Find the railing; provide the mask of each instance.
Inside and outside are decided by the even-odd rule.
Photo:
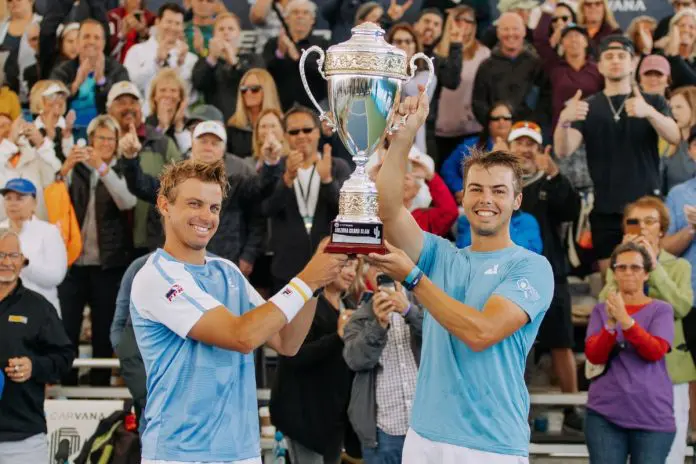
[[[91,399],[104,398],[126,399],[131,397],[126,387],[73,387],[53,386],[48,389],[48,396],[55,398],[87,398]],[[530,455],[541,455],[563,457],[588,457],[587,447],[583,444],[564,444],[560,443],[552,444],[530,443],[529,451]],[[570,394],[558,393],[534,393],[529,395],[531,404],[538,406],[584,406],[587,401],[587,393],[574,393]],[[120,364],[118,359],[81,358],[74,360],[73,368],[118,368]],[[270,389],[257,389],[257,397],[260,402],[268,402],[270,398]],[[261,445],[266,449],[272,445],[272,440],[265,439]],[[694,456],[693,447],[688,447],[686,456]]]

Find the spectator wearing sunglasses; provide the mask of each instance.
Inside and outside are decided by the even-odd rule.
[[[273,109],[280,111],[280,103],[275,82],[270,74],[264,69],[255,68],[246,72],[237,91],[236,110],[232,116],[227,120],[227,151],[243,158],[253,155],[253,128],[264,110]]]
[[[199,58],[193,69],[192,78],[193,87],[203,95],[205,101],[209,104],[215,105],[223,114],[225,121],[231,117],[235,112],[237,105],[238,88],[245,73],[250,69],[263,67],[263,60],[257,55],[239,52],[241,25],[239,19],[233,13],[221,13],[216,17],[213,29],[213,35],[209,45],[208,56]]]
[[[667,303],[644,294],[644,286],[650,279],[653,263],[649,252],[637,243],[629,242],[617,246],[611,257],[610,264],[615,276],[617,291],[608,293],[605,301],[595,306],[589,320],[585,345],[585,353],[590,364],[605,366],[602,375],[594,377],[589,387],[585,428],[585,435],[591,462],[612,463],[625,463],[630,454],[632,462],[664,463],[675,436],[675,422],[673,408],[673,387],[668,373],[665,355],[673,345],[675,325],[673,308]]]
[[[607,0],[579,0],[577,10],[578,24],[586,28],[590,41],[590,45],[595,55],[598,50],[601,42],[605,37],[616,34],[620,34],[621,30],[615,18]]]
[[[497,102],[492,106],[481,134],[466,138],[461,144],[456,147],[445,161],[441,170],[441,176],[450,190],[455,196],[457,203],[460,204],[463,196],[463,176],[462,165],[464,158],[469,156],[472,150],[492,151],[497,141],[506,141],[512,125],[512,106],[503,102]]]
[[[568,7],[564,4],[560,4],[552,16],[544,13],[535,31],[534,42],[537,51],[542,59],[543,67],[551,82],[552,97],[552,127],[555,128],[560,114],[566,103],[580,89],[585,96],[595,94],[603,88],[604,80],[599,72],[595,61],[588,55],[589,37],[585,28],[575,23],[565,21],[565,14],[559,14]],[[547,37],[545,32],[549,27],[555,28],[551,36]]]
[[[623,243],[635,243],[644,248],[650,256],[652,265],[646,285],[648,296],[669,303],[674,310],[674,336],[673,349],[666,355],[667,369],[673,384],[674,410],[676,425],[676,436],[666,464],[684,463],[686,440],[689,418],[689,382],[696,380],[696,367],[690,354],[686,349],[684,332],[682,319],[691,311],[693,300],[693,290],[691,284],[691,266],[686,259],[676,257],[663,249],[660,242],[667,232],[670,222],[670,215],[666,205],[660,199],[650,196],[645,196],[630,204],[625,209],[623,221],[625,233]],[[601,302],[606,300],[608,295],[617,289],[616,274],[610,269],[607,273],[607,283],[599,296]]]

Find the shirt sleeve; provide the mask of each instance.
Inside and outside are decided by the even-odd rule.
[[[420,256],[417,265],[426,275],[430,277],[433,270],[438,259],[438,252],[440,260],[444,256],[442,252],[446,251],[445,247],[451,248],[452,253],[456,252],[457,249],[450,241],[427,232],[423,232],[423,244]],[[440,262],[438,266],[443,265]]]
[[[554,281],[552,269],[548,261],[541,255],[526,253],[523,258],[513,263],[507,272],[504,279],[492,294],[501,296],[516,304],[526,313],[531,321],[543,316],[550,306],[554,290]]]
[[[672,112],[668,102],[662,95],[657,95],[643,94],[644,98],[648,98],[648,103],[652,105],[657,111],[666,116],[673,117]]]
[[[151,261],[135,276],[131,293],[131,304],[134,310],[143,318],[151,321],[161,323],[184,339],[191,329],[206,311],[222,305],[219,301],[201,289],[190,274],[182,266],[161,261],[157,261],[157,257],[153,257]]]
[[[678,199],[676,193],[680,190],[676,189],[672,189],[668,195],[666,201],[666,205],[669,211],[671,220],[666,234],[671,235],[686,227],[687,223],[685,217],[682,202]]]

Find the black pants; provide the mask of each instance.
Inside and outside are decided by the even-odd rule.
[[[114,314],[116,298],[125,268],[103,269],[99,266],[85,266],[73,265],[69,270],[64,281],[58,288],[58,293],[61,306],[63,324],[77,356],[84,309],[89,304],[90,310],[92,333],[92,358],[110,358],[114,355],[110,340],[110,329]],[[90,386],[110,386],[111,369],[92,369],[90,373]],[[62,380],[63,385],[77,385],[77,370],[73,369]]]

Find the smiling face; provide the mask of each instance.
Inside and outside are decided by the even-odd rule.
[[[336,279],[332,284],[332,285],[337,291],[342,292],[349,290],[355,279],[357,274],[357,267],[359,263],[359,259],[350,259],[346,261]]]
[[[586,56],[588,45],[588,40],[584,34],[575,30],[571,30],[565,34],[561,42],[564,52],[567,57],[572,57],[574,58],[582,56]]]
[[[42,97],[43,111],[49,113],[56,115],[62,116],[66,112],[67,99],[65,94],[57,93],[46,97]]]
[[[36,207],[36,199],[31,195],[9,191],[4,196],[4,204],[6,215],[11,221],[18,222],[29,220],[34,214]]]
[[[97,127],[91,137],[91,143],[94,150],[100,157],[103,161],[108,162],[115,156],[117,145],[117,135],[113,131],[106,127]]]
[[[226,149],[225,142],[215,135],[207,133],[195,138],[192,143],[192,158],[205,163],[213,163],[223,158]]]
[[[503,166],[493,166],[489,168],[473,164],[466,175],[464,191],[462,202],[466,216],[471,226],[472,234],[480,236],[496,236],[509,227],[510,218],[515,209],[519,209],[521,202],[521,194],[516,195],[514,191],[514,173],[510,168]]]
[[[508,55],[513,55],[521,52],[524,44],[525,32],[525,26],[521,17],[517,14],[508,12],[503,14],[499,19],[497,25],[497,36],[500,42],[501,49]]]
[[[286,121],[286,131],[288,143],[292,150],[297,150],[303,153],[306,159],[310,158],[317,152],[320,135],[320,130],[316,125],[314,120],[310,115],[303,113],[294,113],[289,116]]]
[[[78,51],[81,58],[84,59],[88,58],[93,59],[103,52],[105,45],[104,30],[101,24],[90,23],[83,23],[78,34]]]
[[[115,100],[108,109],[109,115],[116,119],[121,129],[124,133],[128,131],[131,123],[137,128],[140,126],[142,119],[142,111],[140,101],[135,97],[131,95],[122,95]]]
[[[431,46],[437,42],[442,35],[443,25],[443,20],[439,15],[432,13],[426,13],[420,17],[420,18],[414,25],[414,29],[419,37],[423,46]]]
[[[604,9],[604,0],[585,0],[582,5],[582,9],[586,23],[589,24],[601,24],[604,19],[605,12]]]
[[[172,79],[166,79],[159,81],[155,89],[154,98],[156,105],[164,104],[174,108],[177,108],[181,100],[181,89],[176,81]]]
[[[157,19],[156,24],[160,42],[167,43],[175,43],[183,33],[184,29],[184,17],[182,14],[169,10],[163,12],[162,17]]]
[[[158,206],[164,218],[167,241],[172,237],[179,245],[192,250],[203,250],[217,230],[219,223],[219,219],[222,201],[222,193],[220,185],[193,178],[182,182],[171,192],[169,200],[162,196],[158,197]]]
[[[512,114],[506,105],[499,105],[491,111],[489,118],[489,124],[488,124],[490,136],[494,141],[499,137],[506,141],[512,125]]]
[[[76,58],[78,55],[78,30],[71,30],[70,32],[64,33],[62,37],[61,48],[61,52],[63,56],[71,60]]]
[[[510,150],[516,157],[526,175],[530,175],[535,174],[538,170],[536,163],[536,158],[540,153],[541,146],[530,138],[523,136],[516,139],[510,142]]]
[[[680,19],[676,24],[676,26],[679,30],[680,36],[680,45],[692,47],[694,42],[696,38],[696,20],[692,16],[687,14]]]

